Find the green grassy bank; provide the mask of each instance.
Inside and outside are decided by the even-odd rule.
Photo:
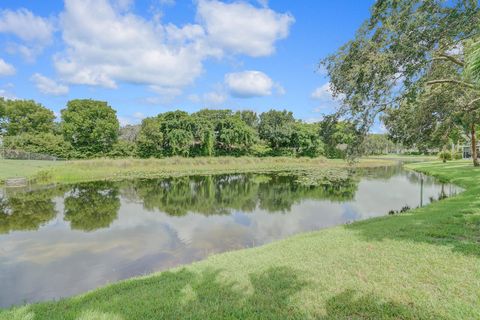
[[[444,200],[403,214],[374,219],[296,236],[261,247],[215,255],[201,262],[149,276],[124,281],[78,296],[59,301],[28,305],[0,312],[0,319],[79,319],[83,320],[158,319],[480,319],[480,183],[480,169],[471,167],[470,163],[460,161],[444,164],[435,162],[408,165],[413,168],[463,186],[467,190],[457,197]]]
[[[267,172],[301,170],[344,168],[349,164],[342,160],[334,160],[322,158],[312,158],[272,157],[261,158],[253,157],[210,157],[188,158],[173,157],[161,159],[102,159],[60,162],[9,160],[0,160],[0,178],[0,182],[10,177],[23,176],[41,182],[70,183],[100,180],[117,180],[133,178],[148,178],[185,175],[230,173],[243,172]],[[363,159],[354,165],[358,167],[368,167],[392,164],[392,161],[377,159]]]
[[[52,167],[62,163],[60,162],[49,161],[35,160],[10,160],[0,159],[0,184],[2,184],[4,180],[8,178],[25,177],[34,177],[39,172],[44,169]]]

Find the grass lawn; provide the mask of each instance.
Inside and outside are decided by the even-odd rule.
[[[157,319],[480,319],[480,183],[480,169],[471,167],[469,162],[457,161],[444,164],[438,162],[410,164],[410,167],[458,184],[467,190],[462,194],[404,214],[373,219],[320,231],[299,235],[261,247],[215,255],[201,262],[152,275],[120,282],[82,295],[58,301],[23,306],[0,312],[0,319],[78,319],[82,320]]]
[[[41,170],[51,166],[56,166],[62,162],[47,161],[39,160],[10,160],[0,159],[0,184],[4,182],[6,178],[23,177],[30,177],[34,176]]]
[[[39,168],[33,166],[28,170],[23,170],[24,167],[29,167],[31,162],[24,162],[20,160],[9,160],[14,165],[19,161],[16,167],[5,173],[5,177],[14,176],[26,176],[33,179],[37,178],[41,182],[69,183],[99,180],[118,180],[132,178],[147,178],[186,175],[230,173],[241,172],[266,172],[300,170],[345,168],[349,164],[342,160],[333,160],[322,158],[313,158],[270,157],[265,158],[247,157],[212,157],[184,158],[174,157],[162,159],[105,159],[59,162],[52,166]],[[377,159],[365,159],[357,162],[356,167],[368,167],[393,164],[392,161]]]
[[[372,159],[380,159],[393,160],[405,162],[410,162],[429,161],[434,161],[438,159],[438,156],[434,155],[414,155],[392,154],[388,154],[386,155],[370,156],[367,158]]]

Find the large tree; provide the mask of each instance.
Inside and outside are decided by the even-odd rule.
[[[286,110],[281,111],[273,110],[260,114],[260,121],[258,129],[260,138],[267,142],[274,151],[278,151],[284,148],[289,148],[290,146],[292,134],[294,130],[295,120],[292,113]]]
[[[337,53],[326,58],[323,62],[330,77],[332,92],[343,102],[338,114],[350,119],[364,135],[379,116],[387,110],[399,108],[403,104],[414,101],[425,91],[425,87],[443,86],[448,88],[459,87],[464,92],[460,98],[464,103],[455,115],[462,111],[466,113],[479,107],[478,88],[465,73],[465,55],[470,40],[478,34],[480,15],[477,0],[444,1],[438,0],[379,0],[373,5],[370,19],[363,24],[356,34],[355,38],[340,48]],[[426,73],[433,75],[432,66],[436,63],[448,64],[457,70],[447,76],[440,73],[438,77],[426,79]],[[475,125],[471,124],[471,138],[475,142]],[[472,119],[463,119],[472,124],[477,116],[472,113]]]
[[[72,100],[67,103],[67,107],[61,111],[62,122],[61,127],[64,137],[74,148],[85,156],[90,156],[104,154],[110,151],[117,140],[119,132],[119,123],[116,115],[116,111],[105,102],[88,99],[83,100]]]
[[[54,129],[54,122],[55,116],[53,112],[40,104],[32,100],[8,100],[0,99],[0,131],[3,131],[5,135],[10,136],[18,135],[24,133],[34,134],[43,133],[51,133]]]
[[[214,147],[216,154],[230,154],[237,155],[246,153],[253,146],[257,139],[255,130],[253,126],[255,125],[256,114],[248,111],[234,113],[230,110],[213,110],[205,109],[191,115],[196,118],[201,119],[210,124],[213,129],[214,139]],[[248,124],[245,120],[249,121]]]

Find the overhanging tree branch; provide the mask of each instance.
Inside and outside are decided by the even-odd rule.
[[[474,106],[474,105],[476,102],[480,102],[480,97],[474,99],[468,103],[466,111],[472,111],[478,108],[478,106]]]
[[[473,84],[459,80],[453,79],[440,79],[436,80],[432,80],[427,82],[426,84],[429,85],[441,84],[450,83],[461,85],[469,88],[476,89],[476,88]]]
[[[449,55],[444,53],[437,54],[439,55],[433,59],[438,59],[451,61],[452,62],[462,67],[466,66],[465,65],[465,63],[461,60]]]

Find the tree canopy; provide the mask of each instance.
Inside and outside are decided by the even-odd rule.
[[[478,89],[465,67],[472,40],[479,34],[480,14],[477,1],[404,0],[406,1],[382,0],[373,4],[371,16],[358,30],[354,39],[345,44],[335,53],[322,61],[330,77],[332,91],[342,102],[338,114],[353,123],[363,136],[380,115],[386,115],[398,138],[400,128],[407,138],[417,135],[408,130],[415,129],[427,135],[427,140],[440,139],[442,135],[446,136],[459,126],[468,128],[474,142],[480,99]],[[405,119],[406,114],[398,109],[407,111],[417,125]],[[447,104],[455,110],[449,112],[444,108]],[[415,114],[423,115],[418,119],[413,118]],[[432,125],[428,125],[429,120],[435,120]],[[441,114],[440,118],[435,118],[437,113]],[[358,142],[351,146],[361,146]],[[472,65],[471,70],[477,70]]]
[[[24,133],[51,133],[54,129],[54,122],[55,116],[53,112],[40,104],[32,100],[4,100],[3,97],[0,101],[0,130],[7,136],[12,136]]]
[[[90,154],[97,154],[110,151],[113,145],[117,140],[119,132],[119,123],[116,115],[116,111],[111,108],[106,102],[85,99],[83,100],[72,100],[67,103],[67,107],[61,111],[62,122],[61,123],[62,131],[65,138],[75,149],[83,153]]]

